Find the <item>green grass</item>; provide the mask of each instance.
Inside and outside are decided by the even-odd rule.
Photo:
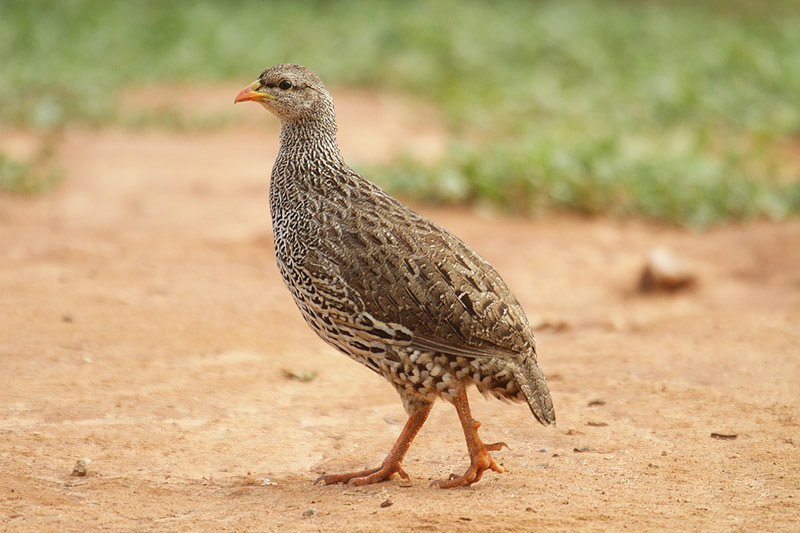
[[[757,216],[780,218],[800,211],[798,178],[776,156],[776,147],[800,133],[800,2],[795,0],[757,1],[602,1],[478,2],[447,0],[424,2],[172,1],[109,2],[100,0],[47,2],[7,0],[0,5],[0,122],[46,128],[67,122],[130,123],[114,107],[114,98],[125,85],[180,80],[202,83],[222,79],[250,80],[266,65],[288,61],[309,65],[328,82],[408,91],[442,107],[454,141],[444,160],[430,167],[409,159],[370,172],[389,188],[413,197],[441,201],[483,201],[527,213],[555,208],[646,217],[697,226]]]
[[[53,188],[58,182],[61,174],[49,167],[48,162],[52,155],[49,147],[29,160],[18,160],[0,152],[0,191],[5,191],[22,194],[36,194],[45,192]]]

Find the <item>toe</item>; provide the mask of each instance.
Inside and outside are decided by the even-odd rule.
[[[488,451],[498,451],[502,450],[503,447],[511,449],[510,448],[505,442],[495,442],[497,443],[484,444],[485,449]]]
[[[319,477],[314,483],[323,482],[327,485],[338,483],[343,483],[355,486],[361,486],[380,482],[386,480],[392,479],[398,476],[405,480],[409,480],[410,476],[397,464],[385,464],[380,467],[351,473],[324,475]]]
[[[348,484],[355,486],[361,486],[380,482],[386,480],[394,479],[397,475],[404,476],[395,471],[381,469],[369,475],[352,479]],[[407,473],[404,479],[408,479]]]
[[[368,476],[380,470],[380,468],[374,468],[355,472],[339,474],[330,474],[321,476],[314,481],[314,485],[322,481],[325,485],[329,485],[337,483],[349,483],[354,480]]]

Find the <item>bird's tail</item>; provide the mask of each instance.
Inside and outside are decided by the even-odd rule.
[[[523,393],[532,412],[538,421],[545,425],[554,424],[556,420],[553,404],[545,378],[535,359],[535,354],[531,354],[514,367],[513,372],[514,377],[519,387]]]

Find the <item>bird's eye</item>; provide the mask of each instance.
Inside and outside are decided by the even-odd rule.
[[[280,89],[285,90],[292,88],[292,82],[288,80],[282,80],[278,85]]]

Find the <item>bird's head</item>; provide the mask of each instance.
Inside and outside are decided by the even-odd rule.
[[[261,103],[264,107],[274,114],[283,122],[290,122],[324,116],[333,112],[332,98],[319,77],[306,67],[294,64],[281,64],[266,69],[261,74],[258,79],[238,93],[234,102],[253,101]]]

